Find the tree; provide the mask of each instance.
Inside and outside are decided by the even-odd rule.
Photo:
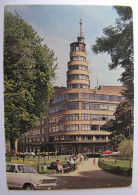
[[[118,152],[119,150],[120,152],[121,157],[124,157],[130,159],[130,168],[131,166],[131,162],[133,154],[133,140],[127,140],[127,139],[123,141],[119,144],[118,148]]]
[[[54,57],[54,52],[45,45],[43,45],[43,39],[37,35],[37,32],[28,24],[16,13],[14,15],[6,11],[4,17],[4,98],[5,120],[5,132],[6,140],[10,141],[11,149],[14,149],[14,144],[15,140],[32,128],[34,128],[38,123],[41,117],[43,117],[46,113],[47,104],[53,92],[52,82],[55,77],[55,71],[57,67],[56,60]]]
[[[122,95],[126,97],[126,100],[120,103],[114,115],[115,117],[116,118],[109,121],[105,124],[104,129],[110,132],[111,132],[111,144],[115,145],[117,148],[117,146],[121,141],[125,139],[129,139],[133,137],[133,112],[134,86],[133,81],[134,81],[133,48],[133,24],[132,11],[131,7],[123,6],[114,6],[119,16],[119,17],[116,21],[116,26],[110,26],[103,29],[103,31],[104,35],[101,37],[96,39],[96,44],[92,46],[92,51],[97,54],[100,53],[107,52],[111,57],[111,62],[108,66],[110,70],[115,69],[119,66],[123,68],[124,71],[119,79],[123,86],[124,86],[124,90],[122,91]]]
[[[108,66],[110,70],[115,69],[119,66],[121,66],[124,70],[125,71],[121,74],[121,78],[119,78],[120,82],[122,83],[124,87],[123,94],[128,99],[133,102],[134,94],[134,85],[133,83],[134,79],[133,50],[133,24],[132,11],[131,7],[123,6],[114,6],[114,7],[119,15],[119,17],[116,21],[116,25],[115,27],[111,26],[108,27],[103,29],[104,36],[101,37],[96,39],[96,44],[92,46],[92,51],[97,54],[100,53],[107,52],[111,57],[111,62]]]
[[[107,131],[111,132],[111,144],[115,146],[116,147],[118,147],[119,143],[124,140],[126,139],[131,140],[129,139],[133,139],[133,131],[134,127],[133,122],[133,103],[128,100],[124,100],[119,104],[115,113],[114,112],[115,119],[113,119],[109,121],[104,125],[104,129]]]

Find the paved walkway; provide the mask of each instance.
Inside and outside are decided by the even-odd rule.
[[[73,172],[71,172],[67,175],[72,176],[81,176],[82,174],[82,172],[87,172],[97,170],[101,170],[98,166],[98,159],[96,159],[96,163],[94,165],[93,163],[93,159],[92,158],[88,159],[88,160],[83,162],[78,165],[78,169]],[[84,175],[84,177],[87,177],[87,175]],[[64,175],[66,175],[65,173]]]
[[[59,174],[56,176],[60,179],[58,179],[58,185],[56,188],[56,190],[75,189],[88,189],[101,188],[120,187],[129,187],[131,184],[132,178],[130,177],[123,176],[114,174],[104,171],[98,167],[97,163],[98,159],[96,159],[96,164],[93,164],[93,159],[91,158],[86,161],[78,165],[78,169],[73,172],[61,174]]]

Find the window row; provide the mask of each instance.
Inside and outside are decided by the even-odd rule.
[[[74,61],[80,61],[78,60],[82,61],[86,61],[86,58],[82,56],[74,56],[69,58],[71,59],[69,60]]]
[[[119,102],[125,99],[125,98],[121,96],[107,95],[99,94],[85,93],[81,93],[81,98],[84,99],[95,100],[110,101],[114,101]]]
[[[53,123],[58,123],[66,121],[75,121],[79,120],[79,114],[69,114],[65,115],[61,115],[55,116],[49,118],[49,122],[50,124]],[[95,121],[95,120],[99,121],[103,120],[107,121],[108,120],[113,119],[116,117],[112,115],[101,115],[95,114],[97,115],[91,114],[81,114],[81,120],[91,121]],[[44,129],[41,130],[44,131]],[[44,133],[43,131],[42,133]]]
[[[99,120],[97,121],[102,120],[106,120],[107,121],[108,120],[113,119],[116,117],[112,115],[100,115],[86,114],[82,114],[81,116],[82,120],[91,120],[89,121],[95,120]]]
[[[57,106],[49,109],[49,114],[51,114],[61,111],[65,109],[65,107],[62,103],[62,105]]]
[[[84,74],[71,74],[73,75],[69,75],[67,76],[68,80],[68,81],[73,80],[89,80],[89,76]]]
[[[87,110],[87,109],[90,110],[104,110],[115,111],[117,107],[116,105],[111,105],[101,104],[87,103],[82,103],[82,109]]]
[[[79,114],[69,114],[65,115],[61,115],[55,116],[49,118],[49,122],[50,124],[53,123],[57,123],[66,121],[70,121],[79,120]]]
[[[90,103],[81,103],[81,109],[86,110],[103,110],[116,111],[117,105],[100,104]],[[79,108],[79,103],[77,102],[73,102],[71,103],[67,103],[66,105],[66,109],[69,110],[78,110]],[[62,104],[62,105],[57,106],[49,109],[49,114],[52,114],[60,111],[65,110],[65,105]],[[60,120],[62,117],[58,118],[52,119],[56,122]],[[95,118],[99,116],[93,116]],[[108,120],[112,118],[110,117],[109,117]],[[50,123],[54,123],[55,122],[50,122]],[[103,117],[102,115],[101,117]]]
[[[83,135],[82,138],[82,140],[93,140],[94,136],[87,135],[89,136]],[[106,136],[97,136],[99,135],[95,136],[95,140],[105,140],[106,138]]]
[[[86,70],[87,72],[88,68],[88,67],[84,65],[72,65],[68,67],[68,70]]]
[[[49,130],[50,133],[62,131],[78,131],[79,129],[79,125],[77,124],[73,124],[69,125],[64,125],[66,126],[62,125],[57,126],[53,127],[50,127]]]
[[[71,103],[66,104],[66,108],[70,110],[78,110],[79,108],[79,103],[73,102]]]
[[[42,142],[47,140],[47,138],[46,137],[43,137],[39,138],[30,138],[22,140],[23,142],[24,143],[28,143],[39,142],[43,141]]]
[[[76,51],[81,51],[85,52],[85,45],[80,43],[79,44],[77,43],[73,43],[75,44],[71,44],[70,49],[71,52]]]
[[[64,115],[57,115],[59,116],[54,116],[49,118],[49,122],[50,124],[53,123],[58,123],[64,121]]]
[[[68,97],[69,101],[71,99],[79,99],[79,93],[70,93],[69,95],[68,93]]]
[[[95,131],[100,130],[98,131],[103,130],[103,125],[96,125],[86,124],[82,124],[81,126],[81,130],[84,131],[93,131],[93,130]]]
[[[89,87],[90,86],[86,84],[82,84],[78,83],[79,84],[70,84],[66,87],[68,87],[68,89],[79,88],[84,88],[88,89]]]
[[[52,104],[56,104],[57,103],[65,100],[66,99],[66,95],[63,94],[63,95],[57,97],[52,100],[51,101]]]
[[[58,136],[50,137],[50,142],[59,141],[68,141],[66,142],[71,141],[78,141],[79,136],[77,135],[71,135],[69,136]],[[96,141],[105,141],[106,140],[106,136],[104,135],[94,135],[96,136],[88,135],[84,135],[80,136],[80,139],[83,141],[89,141],[87,140]]]

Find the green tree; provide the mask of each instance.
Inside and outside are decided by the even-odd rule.
[[[111,62],[108,66],[110,70],[115,69],[119,66],[124,69],[124,71],[119,79],[121,83],[122,83],[124,87],[123,94],[126,97],[131,101],[133,101],[134,95],[134,85],[133,83],[134,79],[133,50],[133,24],[132,11],[131,7],[123,6],[115,6],[114,9],[116,9],[117,13],[118,13],[119,17],[116,21],[116,26],[110,26],[103,29],[103,31],[104,35],[101,37],[96,39],[96,43],[92,47],[92,51],[97,54],[100,53],[106,52],[107,53],[111,56]]]
[[[111,144],[112,144],[117,147],[120,142],[125,139],[129,139],[133,137],[133,110],[134,88],[134,80],[133,47],[133,24],[132,11],[131,7],[125,6],[114,6],[114,8],[117,12],[119,16],[119,17],[116,21],[116,26],[110,26],[103,29],[103,31],[104,35],[101,37],[96,39],[96,44],[92,46],[92,51],[97,54],[106,52],[107,53],[111,56],[111,62],[108,66],[110,71],[111,70],[118,68],[116,67],[120,67],[124,70],[119,79],[123,86],[124,86],[124,90],[122,91],[122,95],[126,97],[126,100],[120,103],[114,115],[116,119],[113,119],[107,122],[104,127],[107,131],[111,132]]]
[[[119,144],[122,140],[129,139],[133,139],[133,131],[134,127],[133,122],[133,103],[128,100],[125,100],[121,102],[117,108],[116,112],[114,113],[115,119],[112,119],[105,124],[104,127],[105,130],[111,132],[111,144],[115,146],[117,148]]]
[[[57,67],[56,60],[54,56],[54,52],[45,45],[43,45],[43,39],[41,39],[32,27],[28,24],[16,13],[14,15],[9,12],[5,11],[4,20],[4,98],[5,120],[5,132],[6,140],[10,141],[11,149],[14,149],[14,145],[15,139],[17,139],[30,129],[35,127],[38,123],[41,116],[42,118],[46,113],[47,104],[53,92],[52,82],[55,77],[55,71]]]
[[[121,157],[125,158],[130,159],[130,168],[131,168],[133,153],[133,140],[127,140],[127,139],[123,141],[119,144],[118,148],[118,152],[119,150],[120,152]]]

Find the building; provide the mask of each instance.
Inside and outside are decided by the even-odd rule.
[[[103,126],[106,122],[114,117],[113,115],[118,105],[124,98],[120,93],[123,88],[118,86],[101,86],[96,89],[90,89],[90,84],[88,67],[88,63],[86,59],[86,48],[85,39],[82,33],[82,22],[80,19],[80,34],[77,38],[77,42],[70,43],[70,61],[68,62],[67,81],[67,88],[61,87],[55,87],[55,93],[49,104],[49,115],[46,119],[42,119],[39,128],[38,126],[39,131],[38,138],[34,135],[26,135],[22,141],[20,139],[19,146],[20,150],[25,151],[51,151],[58,152],[62,154],[72,154],[89,152],[90,153],[97,153],[101,151],[109,149],[110,133],[103,130]],[[25,140],[28,140],[27,145]],[[38,142],[35,141],[38,139]],[[31,142],[29,142],[30,138]]]

